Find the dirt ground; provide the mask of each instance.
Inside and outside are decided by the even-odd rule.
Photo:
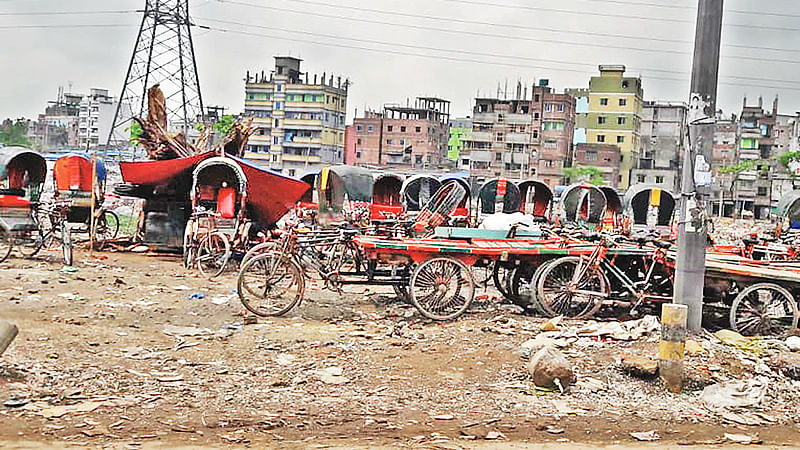
[[[621,448],[729,445],[724,433],[751,435],[771,446],[800,446],[797,385],[775,378],[761,410],[767,423],[749,426],[730,421],[703,407],[697,397],[704,386],[722,379],[749,378],[759,369],[756,361],[752,367],[718,349],[688,362],[690,381],[682,394],[668,394],[657,380],[642,380],[623,373],[618,364],[621,352],[655,355],[656,337],[627,341],[580,338],[564,351],[578,375],[578,384],[565,393],[536,390],[518,353],[521,344],[537,334],[543,319],[518,314],[514,308],[488,300],[454,323],[433,323],[422,319],[410,306],[398,302],[388,290],[353,288],[341,296],[308,286],[305,302],[288,316],[245,325],[232,274],[211,282],[183,268],[178,257],[112,253],[77,253],[74,273],[62,269],[54,253],[35,260],[12,259],[0,265],[0,317],[18,325],[21,333],[0,360],[0,416],[0,448],[65,448],[79,446],[122,448],[273,447],[290,448],[394,448],[398,446],[433,448],[588,448],[607,446]],[[635,440],[629,433],[655,430],[662,440],[646,444]]]

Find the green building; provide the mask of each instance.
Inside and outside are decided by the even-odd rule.
[[[450,120],[449,125],[449,136],[447,158],[457,163],[464,146],[464,141],[471,137],[472,129],[472,121],[470,117],[458,118]]]

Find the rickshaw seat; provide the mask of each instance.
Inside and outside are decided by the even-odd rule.
[[[228,187],[219,189],[217,201],[217,211],[222,218],[234,218],[236,215],[236,193],[235,189]]]
[[[15,195],[0,195],[0,208],[30,208],[31,204],[29,200],[21,196]]]

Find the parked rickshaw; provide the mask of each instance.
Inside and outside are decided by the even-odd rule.
[[[46,245],[54,241],[61,241],[62,254],[67,265],[72,265],[72,245],[69,229],[66,222],[66,203],[56,202],[40,205],[39,200],[46,177],[47,167],[45,159],[39,154],[23,147],[0,147],[0,263],[8,258],[15,245],[25,257],[32,257]]]
[[[607,206],[607,201],[604,192],[597,186],[587,183],[577,183],[567,187],[562,193],[559,206],[563,219],[567,222],[584,226],[595,227],[601,224],[606,212]]]
[[[404,182],[401,191],[402,202],[405,207],[406,211],[409,215],[414,215],[420,211],[430,200],[441,186],[441,182],[436,177],[426,174],[420,174],[409,177]]]
[[[299,179],[309,186],[309,189],[297,203],[297,216],[307,222],[313,223],[315,222],[319,207],[318,202],[316,185],[320,172],[319,170],[315,170],[304,175]]]
[[[370,215],[370,206],[373,196],[373,177],[370,171],[362,167],[341,165],[325,168],[321,171],[317,185],[319,204],[319,213],[320,223],[327,225],[338,222],[346,222],[363,227],[369,225]]]
[[[599,188],[603,193],[606,199],[606,209],[602,221],[603,229],[610,230],[615,230],[619,228],[620,222],[623,212],[623,207],[622,200],[617,190],[609,186],[599,186]]]
[[[652,229],[659,227],[669,227],[672,223],[674,213],[676,205],[676,201],[672,194],[655,185],[642,184],[633,186],[626,192],[624,199],[624,208],[626,216],[631,220],[633,227],[645,227]]]
[[[457,183],[466,190],[463,199],[450,214],[451,223],[455,226],[469,226],[471,221],[471,202],[472,204],[471,187],[469,181],[465,178],[458,176],[444,176],[441,180],[443,186],[448,183]]]
[[[521,195],[519,187],[509,180],[502,178],[490,180],[484,183],[480,189],[478,196],[479,212],[484,215],[488,215],[498,213],[512,213],[520,211],[521,201]]]
[[[777,207],[777,214],[779,219],[783,222],[788,222],[788,227],[791,229],[800,229],[800,190],[795,190],[783,196],[779,201]]]
[[[95,231],[94,241],[101,247],[109,240],[116,238],[119,228],[119,217],[112,211],[103,208],[106,177],[106,169],[104,164],[101,160],[97,160],[93,168],[92,160],[86,156],[74,154],[68,154],[58,159],[55,163],[53,172],[54,176],[55,198],[69,202],[69,208],[67,212],[67,219],[70,224],[80,224],[84,227],[78,231],[87,233],[91,231],[92,190],[94,185]],[[96,178],[94,184],[92,178],[93,174]]]
[[[520,211],[528,215],[531,215],[538,220],[547,221],[550,215],[553,197],[553,193],[550,189],[547,184],[537,180],[526,180],[519,183],[518,187],[520,191],[521,202]]]
[[[391,173],[382,172],[374,174],[375,179],[373,186],[372,201],[370,207],[370,221],[390,221],[403,219],[405,215],[401,193],[404,181],[402,176]]]

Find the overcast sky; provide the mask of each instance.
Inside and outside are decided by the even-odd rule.
[[[498,84],[513,86],[519,79],[528,84],[546,77],[555,88],[586,87],[598,64],[626,64],[630,73],[642,74],[646,100],[685,101],[688,97],[695,12],[694,0],[373,0],[191,0],[193,20],[214,30],[193,29],[204,104],[226,106],[235,114],[243,109],[245,71],[271,70],[274,54],[303,57],[303,71],[326,72],[350,78],[348,122],[352,121],[354,111],[425,95],[451,99],[453,115],[469,115],[474,96],[496,96]],[[82,14],[88,12],[142,9],[145,0],[0,0],[0,67],[4,68],[0,85],[0,117],[34,117],[43,111],[47,101],[55,99],[59,85],[80,93],[94,87],[106,88],[118,96],[141,19],[137,13]],[[760,94],[768,106],[779,93],[781,113],[800,111],[800,3],[796,0],[727,0],[718,104],[726,113],[739,112],[744,94],[754,103]],[[53,25],[124,25],[104,28],[57,28]],[[25,15],[18,13],[80,11],[82,13]]]

